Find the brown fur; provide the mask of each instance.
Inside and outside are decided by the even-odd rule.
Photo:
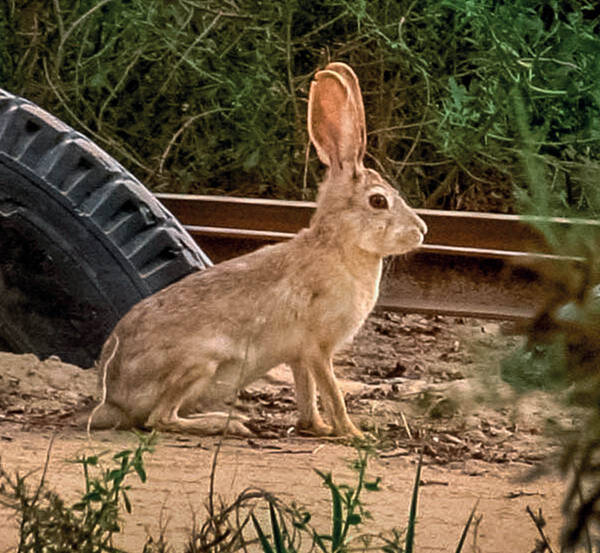
[[[335,63],[316,74],[309,96],[309,134],[320,158],[328,167],[311,225],[288,242],[264,248],[191,275],[137,304],[124,316],[106,342],[99,361],[103,377],[103,400],[89,418],[90,428],[145,426],[162,430],[209,434],[225,431],[249,435],[240,417],[230,415],[229,407],[239,390],[283,362],[291,367],[295,380],[300,428],[318,434],[361,435],[347,415],[344,400],[333,373],[332,357],[337,348],[354,335],[376,303],[383,256],[408,252],[421,244],[427,227],[377,172],[364,168],[362,161],[365,149],[364,113],[357,78],[347,65]],[[368,199],[375,194],[384,195],[389,208],[374,208]],[[320,417],[315,395],[318,388],[327,414],[327,423]]]

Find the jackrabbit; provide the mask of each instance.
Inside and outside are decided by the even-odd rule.
[[[239,390],[283,362],[291,368],[295,382],[299,429],[317,435],[362,435],[349,418],[332,368],[332,354],[355,334],[376,303],[384,256],[405,253],[421,245],[428,227],[378,173],[363,166],[366,144],[365,116],[358,80],[350,66],[333,62],[315,76],[310,89],[308,107],[308,132],[319,157],[328,169],[320,186],[316,211],[309,226],[288,242],[272,245],[193,274],[138,303],[118,323],[104,345],[100,359],[103,399],[89,417],[87,429],[144,427],[197,434],[214,434],[226,431],[244,436],[252,433],[229,408]],[[326,413],[326,421],[321,418],[317,406],[317,388]]]

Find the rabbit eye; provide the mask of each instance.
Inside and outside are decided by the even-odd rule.
[[[369,196],[369,204],[375,209],[388,209],[388,202],[386,198],[383,194],[377,193]]]

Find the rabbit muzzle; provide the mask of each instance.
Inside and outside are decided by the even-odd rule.
[[[391,255],[399,255],[407,253],[417,248],[422,245],[427,229],[424,223],[419,219],[422,224],[413,224],[404,226],[396,231],[395,236],[396,248],[395,246],[394,251],[390,252]]]
[[[407,253],[417,248],[422,245],[428,230],[427,225],[415,211],[403,202],[403,204],[397,216],[396,223],[393,233],[389,255],[399,255]]]
[[[418,239],[418,243],[415,247],[419,246],[424,242],[425,236],[428,232],[428,228],[425,222],[414,212],[411,214],[413,214],[415,221],[416,230],[419,236]]]

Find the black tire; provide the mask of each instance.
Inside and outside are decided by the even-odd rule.
[[[138,301],[186,275],[212,263],[176,220],[137,179],[92,142],[34,104],[0,89],[0,347],[15,352],[32,352],[43,358],[52,355],[87,368],[93,364],[105,339],[118,320]]]

